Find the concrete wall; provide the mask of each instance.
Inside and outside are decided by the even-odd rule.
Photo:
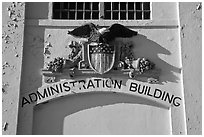
[[[20,87],[21,69],[22,61],[23,54],[22,53],[23,49],[23,45],[24,23],[24,19],[25,3],[11,3],[3,2],[2,5],[2,129],[2,134],[16,134],[17,128],[18,105],[19,101]]]
[[[47,59],[43,55],[44,47],[48,41],[55,45],[63,47],[68,40],[66,34],[68,24],[63,24],[65,27],[49,26],[39,26],[39,19],[48,19],[49,3],[26,3],[26,11],[25,9],[26,19],[25,31],[23,34],[23,24],[11,31],[14,37],[18,29],[19,31],[18,35],[12,40],[16,42],[16,48],[10,43],[5,43],[3,38],[3,46],[2,50],[3,54],[2,65],[7,67],[2,70],[3,86],[3,118],[2,123],[5,130],[2,134],[16,134],[17,115],[19,95],[19,91],[22,96],[29,92],[31,92],[42,86],[42,77],[39,70],[44,67],[44,63]],[[201,134],[201,68],[197,67],[192,67],[199,64],[201,59],[201,8],[196,9],[199,3],[180,3],[179,9],[180,11],[181,24],[182,28],[181,33],[182,39],[181,39],[184,75],[185,96],[186,104],[186,110],[188,129],[188,134]],[[154,46],[157,50],[156,51],[150,47],[138,47],[140,52],[136,52],[136,58],[144,54],[152,59],[159,67],[163,68],[163,74],[161,78],[162,82],[172,83],[171,84],[167,84],[169,89],[172,89],[172,85],[178,84],[178,91],[180,88],[178,82],[180,83],[181,76],[180,69],[181,65],[179,61],[175,64],[174,60],[179,54],[178,47],[179,49],[179,33],[178,29],[171,26],[160,28],[153,23],[146,24],[141,24],[135,28],[141,35],[137,44],[141,44],[142,41]],[[153,3],[153,17],[158,21],[162,20],[164,24],[172,20],[177,20],[177,7],[176,3]],[[34,123],[32,119],[37,117],[33,114],[38,114],[39,111],[34,111],[31,107],[24,110],[19,107],[18,126],[18,134],[32,134],[32,126],[34,126],[36,121]],[[9,18],[7,9],[12,3],[3,3],[3,34],[9,30],[8,25]],[[176,131],[172,134],[184,134],[178,129],[181,129],[179,123],[173,123],[174,127],[173,131]],[[21,87],[19,87],[22,55],[22,44],[23,46],[23,61],[21,80]],[[57,39],[48,39],[47,34],[53,34],[50,36],[60,36],[61,40]],[[131,106],[127,104],[127,113],[124,113],[125,116],[131,113]],[[88,113],[84,111],[80,114],[76,113],[78,118],[81,117],[83,120],[83,114]],[[13,68],[16,66],[16,70],[12,70],[12,60],[16,63]],[[14,56],[21,60],[18,62],[10,57]],[[148,48],[151,53],[151,55],[144,51]],[[115,109],[119,111],[120,107],[116,106]],[[24,8],[24,4],[19,4],[19,6]],[[194,71],[195,73],[192,75],[192,70],[199,69]],[[17,23],[23,23],[23,19]],[[24,42],[22,37],[20,34],[24,35]],[[42,11],[43,8],[43,12],[38,13],[38,11]],[[173,46],[178,46],[177,48],[173,48]],[[95,112],[100,111],[97,108]],[[191,45],[199,45],[197,47]],[[62,99],[60,103],[64,103]],[[116,114],[116,112],[112,112],[112,114]],[[197,112],[195,116],[193,112]],[[167,118],[171,115],[167,114]],[[24,12],[24,9],[19,10]],[[192,83],[197,86],[192,86]],[[100,95],[95,95],[95,98]],[[145,35],[148,39],[146,41]],[[7,66],[6,60],[9,64]],[[173,119],[176,121],[177,117]],[[131,100],[129,97],[127,100]],[[191,52],[196,50],[196,52]],[[92,113],[93,115],[97,113]]]
[[[181,25],[181,40],[183,65],[184,79],[184,89],[186,112],[187,128],[188,134],[202,134],[202,76],[201,78],[202,70],[202,17],[202,4],[197,2],[198,3],[179,3],[180,27]]]
[[[135,58],[142,57],[148,58],[156,64],[158,68],[162,68],[162,74],[160,78],[161,83],[166,87],[166,89],[182,97],[182,82],[180,55],[179,34],[178,27],[177,3],[153,3],[153,18],[154,20],[147,23],[145,22],[131,27],[140,33],[138,36],[130,39],[122,39],[123,42],[132,41],[134,46],[134,52]],[[46,24],[40,25],[40,19],[47,19],[49,8],[49,3],[26,3],[26,22],[24,36],[25,37],[24,44],[24,49],[23,68],[21,90],[21,97],[27,93],[36,90],[43,84],[41,75],[40,74],[40,69],[42,69],[45,63],[57,56],[66,57],[70,49],[66,47],[71,40],[74,40],[73,37],[67,35],[67,30],[74,28],[69,26],[69,22],[64,21],[58,22],[61,26],[53,24]],[[32,107],[28,108],[19,108],[19,119],[18,134],[40,134],[63,133],[61,132],[55,132],[55,130],[62,130],[61,126],[53,128],[37,124],[41,121],[48,119],[44,124],[48,124],[51,119],[55,120],[59,119],[55,114],[51,118],[46,116],[54,111],[63,116],[68,112],[58,110],[59,107],[53,108],[56,105],[44,104],[44,108],[51,108],[49,109],[41,109],[37,106],[33,111]],[[163,133],[154,131],[148,133],[153,134],[185,134],[185,126],[184,121],[185,117],[183,114],[184,107],[183,103],[179,109],[174,108],[170,110],[163,110],[162,113],[158,110],[150,106],[146,111],[143,105],[144,113],[156,113],[158,117],[166,116],[163,127],[172,127]],[[70,106],[69,104],[75,104],[83,110],[83,113],[78,113],[77,117],[83,119],[83,115],[89,111],[89,109],[83,107],[84,103],[80,101],[74,103],[73,99],[69,101],[59,99],[61,105],[69,106],[68,110],[76,109],[75,105]],[[137,104],[131,105],[126,104],[127,111],[123,113],[124,117],[128,117],[131,113],[140,119],[143,119],[143,123],[147,122],[139,113],[136,113],[142,109]],[[97,101],[101,102],[105,99],[94,94],[93,96],[88,96],[85,98],[95,98],[91,105],[97,104]],[[43,55],[44,48],[48,42],[51,44],[49,57]],[[89,116],[94,115],[103,109],[98,109],[94,108]],[[112,128],[119,129],[119,125],[116,123],[112,123]],[[107,131],[108,123],[106,123],[101,130]],[[131,122],[129,127],[134,127],[136,119]],[[110,115],[111,116],[117,115],[118,112],[112,111]],[[79,133],[80,130],[76,129],[69,133]],[[66,126],[72,126],[76,121],[73,121]],[[77,96],[79,100],[83,100],[84,96]],[[40,15],[37,11],[41,9],[44,11]],[[121,107],[115,109],[123,110],[124,106],[122,104]],[[136,110],[133,114],[131,110],[132,106]],[[103,111],[109,113],[110,108]],[[97,130],[97,126],[93,129],[93,131]],[[135,131],[130,133],[137,134],[135,129]],[[114,117],[109,117],[109,119],[114,119]],[[88,124],[92,125],[91,120]],[[172,10],[166,10],[167,7]],[[111,99],[116,101],[118,99]],[[151,116],[149,116],[150,120]]]
[[[77,95],[61,98],[46,104],[43,104],[35,107],[34,111],[33,130],[33,134],[55,134],[53,135],[62,134],[99,134],[116,135],[120,134],[122,135],[145,134],[171,134],[171,128],[169,123],[170,119],[169,114],[169,110],[156,106],[152,106],[147,104],[154,104],[151,102],[145,101],[141,98],[122,94],[110,93],[101,93],[99,92],[97,93]],[[160,114],[160,120],[157,118]]]

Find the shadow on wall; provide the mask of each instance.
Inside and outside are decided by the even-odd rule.
[[[41,68],[43,68],[44,64],[44,53],[43,55],[44,49],[44,42],[45,28],[36,26],[30,26],[26,24],[26,20],[25,21],[24,37],[23,50],[22,70],[21,77],[21,93],[19,94],[24,94],[24,92],[29,92],[33,90],[35,90],[41,86],[42,84]],[[48,15],[48,7],[49,3],[47,2],[26,2],[25,11],[26,15],[25,16],[26,19],[41,19],[40,18],[44,19],[49,16]]]
[[[25,11],[26,11],[25,14],[25,18],[28,19],[48,19],[49,6],[49,2],[26,2]]]
[[[30,91],[35,90],[41,86],[42,84],[42,78],[40,70],[43,68],[44,64],[44,58],[43,54],[44,48],[44,34],[45,30],[44,28],[36,27],[25,27],[24,38],[23,58],[22,65],[21,85],[21,95],[22,93]]]
[[[172,55],[171,54],[171,52],[166,49],[165,48],[161,46],[157,43],[147,38],[146,36],[140,34],[136,36],[130,39],[133,43],[134,47],[133,51],[135,56],[135,58],[144,57],[148,59],[154,63],[155,63],[156,67],[162,70],[160,77],[160,84],[163,84],[163,82],[172,82],[176,83],[180,80],[179,79],[174,73],[180,73],[181,71],[181,69],[177,67],[171,65],[165,61],[161,59],[158,55],[160,54],[164,54],[168,56]]]
[[[181,69],[170,64],[170,63],[174,64],[176,62],[167,62],[163,60],[159,57],[159,54],[162,54],[167,56],[167,58],[174,58],[178,55],[172,55],[172,53],[168,50],[157,43],[149,39],[148,40],[146,36],[139,34],[137,36],[130,38],[117,38],[113,43],[109,43],[115,45],[116,45],[116,51],[120,51],[120,47],[125,43],[129,43],[132,42],[133,46],[133,51],[135,59],[144,57],[155,63],[156,67],[156,68],[161,69],[160,82],[157,84],[163,84],[169,82],[178,83],[179,79],[178,74],[182,73],[181,72]],[[56,80],[60,81],[60,79],[70,78],[66,75],[65,75]],[[119,56],[120,55],[116,54],[116,61],[119,60]],[[109,71],[107,74],[109,77],[111,74],[111,72],[109,76]],[[87,76],[85,77],[91,77],[91,75]],[[178,60],[174,60],[177,62],[178,62]],[[106,75],[105,73],[104,76]]]
[[[41,86],[42,86],[42,78],[40,70],[43,67],[44,63],[43,48],[44,50],[44,28],[34,27],[25,27],[24,32],[24,38],[23,51],[22,70],[21,76],[20,95],[19,102],[21,102],[21,99],[24,94],[35,90]],[[22,125],[26,125],[27,124],[26,122],[30,123],[30,122],[25,116],[25,112],[29,116],[30,112],[26,112],[23,109],[21,111],[21,103],[19,103],[18,121],[18,125],[20,125],[17,130],[18,134],[25,134],[28,132],[29,134],[29,131],[25,131],[25,127]]]
[[[82,110],[85,110],[91,108],[119,103],[126,103],[135,104],[148,105],[165,109],[164,106],[155,102],[147,100],[142,98],[124,94],[112,93],[108,93],[98,92],[96,93],[90,93],[80,94],[63,97],[64,98],[54,100],[46,104],[41,104],[37,106],[36,105],[34,109],[33,126],[33,134],[49,135],[58,135],[63,134],[63,126],[64,118],[69,115],[73,114]]]

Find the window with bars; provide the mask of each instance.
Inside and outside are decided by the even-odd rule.
[[[108,20],[149,20],[151,17],[151,13],[150,2],[54,2],[53,5],[53,14],[52,18],[55,19],[79,20],[86,20],[90,19],[95,20],[103,20],[101,19]]]

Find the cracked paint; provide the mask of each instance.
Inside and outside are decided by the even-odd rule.
[[[3,129],[2,134],[16,134],[17,126],[16,128],[17,123],[18,105],[20,84],[21,64],[22,55],[24,23],[24,13],[25,7],[23,3],[11,2],[3,2],[2,5],[2,50],[2,94],[3,92],[2,106],[4,110],[2,114],[2,118],[4,121],[8,121],[3,124]],[[9,127],[8,125],[9,122]]]

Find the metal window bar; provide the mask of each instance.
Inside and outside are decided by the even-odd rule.
[[[119,2],[115,2],[111,3],[113,4],[113,9],[112,14],[113,12],[113,18],[111,19],[115,20],[119,20],[119,9],[118,11],[120,4],[119,6]]]
[[[142,14],[142,21],[144,18],[144,9],[143,4],[144,6],[143,2],[141,2]]]
[[[135,11],[136,7],[134,2],[133,4],[133,20],[136,20],[135,16],[136,12],[135,13],[136,9]]]
[[[100,2],[99,5],[99,19],[105,19],[104,12],[105,8],[104,7],[104,2]]]
[[[135,5],[135,18],[137,21],[137,17],[139,14],[137,10],[137,8],[138,2],[137,2],[133,5]]]
[[[121,7],[120,1],[118,4],[118,7],[117,14],[118,12],[117,19],[120,20],[120,10],[119,10]]]
[[[93,6],[92,8],[93,4],[91,1],[90,5],[91,11],[90,15],[90,19],[92,19],[92,18],[93,13],[92,15],[93,11],[92,13]]]
[[[77,1],[75,4],[75,11],[74,9],[75,13],[75,21],[77,18]]]
[[[59,14],[60,12],[60,17],[59,17],[61,20],[62,16],[62,10],[61,12],[63,5],[63,3],[60,3]]]
[[[111,4],[110,7],[111,5],[110,16],[111,14],[110,19],[112,20],[113,17],[112,14],[113,7],[112,9],[113,3],[114,2],[109,3]]]
[[[143,2],[138,2],[134,3],[136,4],[136,10],[135,8],[136,12],[136,20],[142,20],[143,18],[142,11],[143,13],[142,8],[143,10],[142,3]]]
[[[136,7],[136,3],[134,3],[134,13],[133,11],[134,20],[136,20],[136,14],[137,16]]]
[[[120,2],[119,5],[120,19],[121,20],[127,20],[128,15],[128,11],[127,13],[128,9],[127,5],[128,7],[127,2]]]
[[[126,2],[126,20],[128,20],[129,15],[128,10],[129,12],[128,6],[128,2]]]
[[[68,10],[69,8],[69,3],[67,3],[67,9],[68,7],[67,12],[67,18],[68,20],[70,15],[68,14],[70,14]]]
[[[147,20],[151,18],[151,7],[150,2],[101,2],[58,2],[60,3],[57,2],[53,3],[52,19],[66,19],[73,20],[71,19],[80,20],[93,19],[118,20]],[[130,3],[133,3],[133,7],[130,9],[129,7]],[[110,9],[105,9],[105,6],[110,6]],[[59,8],[53,8],[57,6]],[[109,14],[111,15],[109,17],[108,13]],[[72,8],[71,6],[72,3]],[[85,6],[88,5],[87,7]],[[126,8],[123,7],[125,6]]]
[[[85,1],[83,4],[83,15],[82,19],[85,20],[85,11],[86,13],[85,8]]]

